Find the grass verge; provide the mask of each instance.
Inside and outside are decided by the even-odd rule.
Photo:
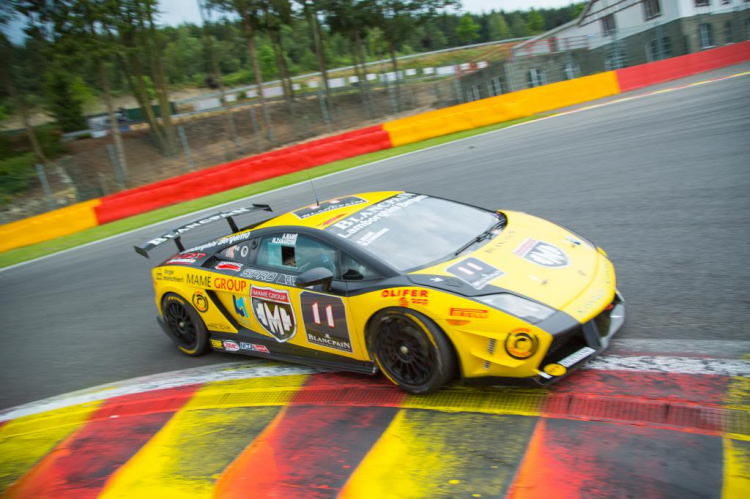
[[[307,180],[308,176],[315,178],[396,156],[519,124],[537,119],[544,115],[536,115],[528,117],[456,133],[394,148],[338,161],[306,170],[266,180],[227,191],[163,208],[124,219],[56,239],[8,251],[0,254],[0,268],[5,267],[51,254],[187,214],[221,204],[241,199]]]

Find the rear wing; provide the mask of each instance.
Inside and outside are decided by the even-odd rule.
[[[179,251],[184,252],[185,248],[181,240],[181,236],[186,232],[213,222],[226,219],[233,233],[240,231],[234,220],[234,216],[252,213],[260,211],[265,211],[272,212],[271,206],[262,204],[253,204],[249,207],[237,208],[230,211],[216,213],[194,221],[174,229],[167,233],[140,246],[134,246],[135,252],[149,259],[148,253],[158,246],[169,241],[174,241]]]

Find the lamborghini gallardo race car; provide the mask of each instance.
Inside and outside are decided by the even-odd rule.
[[[272,211],[266,204],[214,214],[178,228],[135,249],[144,256],[158,246],[173,240],[179,252],[152,270],[160,326],[182,352],[193,357],[212,350],[263,357],[371,374],[381,371],[404,391],[417,394],[432,392],[452,380],[498,384],[532,380],[543,385],[559,380],[604,349],[624,321],[624,301],[615,288],[615,271],[605,252],[583,237],[557,225],[520,212],[488,210],[436,197],[405,192],[375,192],[336,198],[239,228],[234,218]],[[181,238],[186,232],[221,219],[228,221],[233,234],[186,249]]]

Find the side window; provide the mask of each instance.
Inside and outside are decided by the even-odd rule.
[[[371,280],[380,278],[380,275],[370,268],[354,259],[348,255],[342,253],[342,278],[345,280]]]
[[[313,238],[295,233],[279,233],[262,239],[258,252],[257,265],[280,269],[292,272],[301,272],[318,267],[328,268],[334,275],[338,276],[336,264],[337,258],[337,251],[328,245]]]
[[[244,262],[251,253],[251,249],[253,249],[253,245],[257,245],[257,239],[249,241],[246,241],[236,245],[231,246],[225,249],[220,252],[220,256],[230,259]]]

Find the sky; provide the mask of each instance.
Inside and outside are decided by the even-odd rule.
[[[533,7],[538,8],[560,7],[575,3],[573,0],[462,0],[463,12],[478,13],[494,10],[526,10]],[[176,25],[182,22],[200,23],[200,17],[197,5],[197,0],[160,0],[161,19],[165,24]]]
[[[494,10],[526,10],[533,7],[540,8],[561,7],[574,3],[574,0],[462,0],[462,12],[479,13]],[[170,25],[177,25],[184,22],[189,22],[195,24],[200,24],[201,20],[196,0],[160,0],[161,22]],[[22,22],[17,21],[10,24],[7,31],[14,43],[23,42]]]

